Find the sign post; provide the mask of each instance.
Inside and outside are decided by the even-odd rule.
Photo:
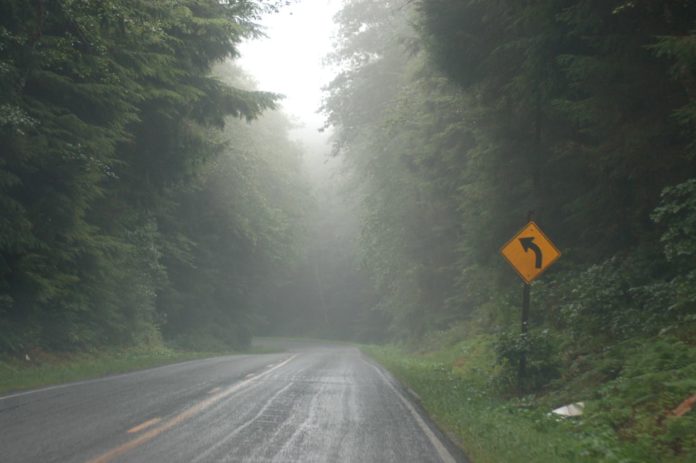
[[[535,222],[531,221],[531,213],[529,223],[501,248],[501,253],[508,261],[522,279],[524,283],[521,319],[521,332],[524,339],[528,333],[528,324],[530,300],[530,283],[537,278],[561,256],[560,252],[551,241],[541,230]],[[523,348],[520,357],[518,376],[518,386],[522,393],[526,367],[526,352]]]
[[[523,298],[521,318],[521,333],[525,343],[527,339],[530,298],[530,284],[525,282],[523,285]],[[518,373],[518,388],[521,393],[524,389],[523,384],[523,378],[525,377],[526,367],[526,351],[524,348],[520,353],[520,357]]]

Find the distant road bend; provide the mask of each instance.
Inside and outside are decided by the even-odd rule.
[[[463,455],[430,422],[389,375],[363,357],[357,349],[349,346],[293,343],[287,353],[231,356],[188,362],[95,380],[57,386],[0,397],[0,462],[16,462],[334,462],[465,462]]]

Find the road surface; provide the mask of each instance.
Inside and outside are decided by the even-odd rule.
[[[450,462],[465,461],[461,453],[442,436],[398,384],[383,370],[364,357],[356,348],[349,346],[295,343],[286,353],[230,356],[188,362],[94,380],[58,386],[0,397],[0,462],[391,462]]]

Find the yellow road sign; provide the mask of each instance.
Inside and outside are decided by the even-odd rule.
[[[561,253],[550,240],[532,220],[507,243],[501,249],[501,253],[505,257],[526,283],[530,283],[540,275],[560,257]]]

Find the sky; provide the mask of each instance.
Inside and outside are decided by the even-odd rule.
[[[240,48],[241,57],[237,62],[257,81],[260,90],[275,92],[285,95],[282,105],[285,112],[291,116],[294,121],[305,126],[300,132],[315,132],[324,125],[324,117],[317,112],[321,104],[322,93],[321,89],[330,82],[333,72],[330,68],[323,66],[322,61],[331,50],[336,27],[332,19],[340,6],[341,0],[296,0],[296,2],[282,8],[280,12],[268,15],[260,21],[267,38],[246,41]]]

